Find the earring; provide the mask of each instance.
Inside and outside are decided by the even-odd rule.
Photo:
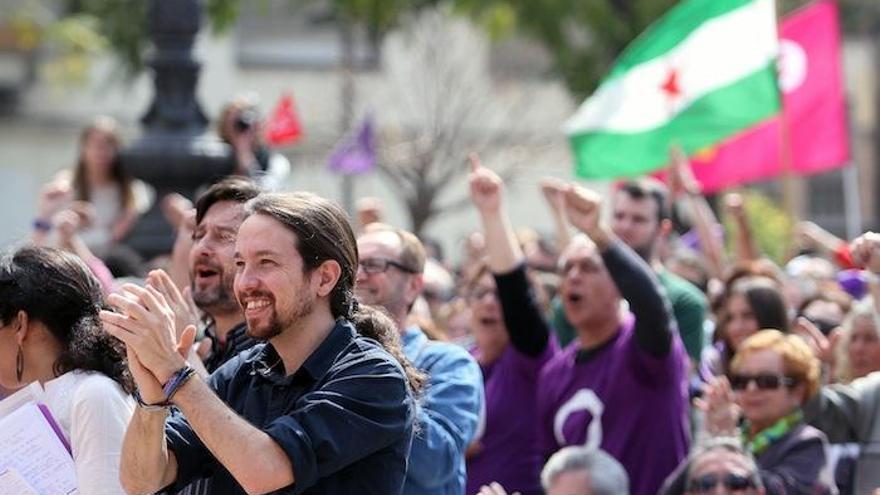
[[[16,359],[16,372],[17,382],[21,382],[23,374],[24,366],[24,358],[22,349],[20,345],[19,346],[18,351]]]

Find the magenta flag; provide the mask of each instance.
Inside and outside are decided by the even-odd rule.
[[[728,187],[777,176],[788,167],[797,175],[812,174],[843,166],[849,161],[849,150],[844,89],[841,71],[840,36],[837,4],[832,0],[820,0],[788,16],[780,25],[780,88],[783,94],[783,110],[781,114],[692,157],[692,170],[706,192],[714,192]]]

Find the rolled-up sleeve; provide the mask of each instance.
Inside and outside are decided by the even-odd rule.
[[[195,479],[210,477],[218,469],[223,469],[215,458],[201,440],[181,412],[174,408],[165,425],[165,435],[168,448],[174,452],[177,464],[177,476],[173,484],[165,489],[167,493],[173,493],[185,487]],[[235,375],[242,363],[241,359],[234,359],[211,375],[208,379],[208,386],[222,399],[227,400],[226,393],[229,386],[230,378]]]
[[[283,492],[298,494],[315,485],[319,479],[334,473],[374,452],[398,442],[411,428],[413,401],[408,391],[405,376],[399,366],[390,362],[378,351],[357,356],[355,362],[346,363],[319,389],[304,395],[298,400],[295,409],[271,422],[264,430],[286,452],[293,466],[295,484]]]

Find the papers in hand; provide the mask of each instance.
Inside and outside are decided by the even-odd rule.
[[[66,442],[47,407],[39,402],[42,398],[42,387],[38,384],[33,384],[0,402],[0,494],[33,494],[73,495],[78,493],[75,466]]]

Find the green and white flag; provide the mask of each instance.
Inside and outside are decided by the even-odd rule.
[[[625,50],[601,85],[564,125],[575,155],[577,175],[584,178],[608,178],[640,175],[657,169],[667,163],[669,145],[677,142],[690,154],[714,144],[779,112],[780,103],[775,64],[778,48],[774,0],[684,0],[651,26]]]

